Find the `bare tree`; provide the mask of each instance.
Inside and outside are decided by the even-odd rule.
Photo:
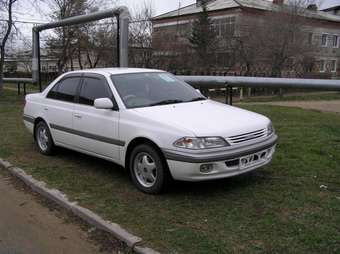
[[[116,58],[116,51],[115,49],[117,44],[115,39],[116,35],[116,30],[112,22],[107,23],[99,23],[88,25],[86,25],[79,29],[79,33],[77,36],[76,53],[80,69],[83,69],[84,67],[95,68],[100,64],[107,66],[107,65],[114,66],[114,58]]]
[[[153,15],[153,11],[152,7],[150,3],[144,2],[143,6],[135,13],[132,21],[130,25],[130,35],[129,39],[130,49],[130,62],[133,66],[144,67],[146,68],[151,66],[152,62],[152,39],[153,29],[151,19]]]
[[[250,23],[246,22],[249,24],[239,24],[237,28],[239,32],[236,36],[226,38],[227,43],[227,48],[231,51],[235,53],[235,57],[239,65],[243,67],[244,73],[241,74],[247,76],[252,74],[255,70],[256,65],[261,59],[263,57],[262,50],[263,45],[262,44],[261,39],[258,35],[258,30],[262,28],[262,23]]]
[[[54,30],[56,34],[48,39],[47,44],[50,50],[50,54],[54,56],[58,59],[57,65],[58,73],[62,73],[65,69],[67,62],[71,60],[71,64],[72,62],[75,51],[74,45],[76,44],[77,40],[76,36],[77,34],[77,27],[62,27]],[[85,14],[89,7],[89,4],[87,0],[48,0],[49,6],[53,12],[52,17],[53,20],[58,20],[63,19],[74,16]]]
[[[2,9],[6,9],[7,10],[8,18],[7,16],[8,19],[6,23],[2,28],[3,28],[4,34],[3,38],[1,39],[0,50],[0,94],[2,94],[3,87],[4,67],[5,58],[6,44],[8,40],[12,30],[13,24],[13,4],[18,0],[0,0],[0,5]]]
[[[265,45],[264,52],[265,55],[268,60],[271,67],[271,76],[276,77],[281,77],[284,68],[289,60],[289,59],[302,57],[309,52],[309,48],[307,45],[307,38],[306,33],[304,30],[304,26],[306,22],[303,16],[305,9],[303,6],[301,1],[292,3],[288,6],[283,6],[279,13],[273,13],[267,14],[266,20],[268,25],[265,25],[261,35],[263,44],[261,45]]]
[[[305,16],[306,12],[307,0],[295,0],[286,5],[278,6],[276,10],[265,13],[262,17],[255,20],[246,20],[238,26],[239,33],[235,38],[230,38],[229,43],[230,48],[236,53],[241,65],[245,70],[244,75],[254,74],[258,66],[263,67],[260,69],[266,69],[265,74],[274,77],[281,77],[285,70],[295,68],[299,66],[299,73],[310,70],[310,66],[311,56],[315,48],[310,42],[308,38],[309,33],[307,20]]]

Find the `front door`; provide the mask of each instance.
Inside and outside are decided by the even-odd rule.
[[[83,150],[118,161],[120,148],[124,143],[119,140],[118,125],[119,127],[119,111],[111,109],[96,109],[94,106],[94,100],[100,98],[109,98],[115,103],[112,92],[105,77],[97,74],[84,74],[82,84],[80,90],[78,102],[75,106],[73,116],[73,123],[74,129],[77,133],[76,144],[77,147]]]

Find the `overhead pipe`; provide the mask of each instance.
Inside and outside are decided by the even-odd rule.
[[[128,40],[129,26],[130,14],[128,8],[124,6],[121,6],[110,10],[97,12],[89,14],[71,17],[54,22],[33,27],[32,31],[33,35],[33,42],[32,65],[32,79],[33,83],[39,83],[40,89],[41,90],[40,60],[40,45],[39,32],[46,30],[61,27],[81,24],[99,20],[112,17],[116,17],[119,21],[120,26],[119,31],[119,67],[128,67]]]
[[[176,76],[179,78],[193,86],[198,87],[214,88],[219,87],[225,88],[228,87],[239,87],[262,88],[291,88],[312,89],[325,90],[340,91],[340,80],[324,79],[308,79],[286,78],[275,78],[253,77],[231,76]]]

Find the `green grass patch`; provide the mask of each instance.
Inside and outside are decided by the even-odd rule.
[[[108,219],[119,223],[135,234],[145,239],[147,245],[165,253],[306,253],[340,253],[340,118],[337,114],[316,112],[293,108],[256,105],[245,105],[246,108],[266,115],[272,119],[280,139],[276,154],[272,165],[242,176],[216,181],[200,183],[174,183],[169,192],[161,196],[150,196],[142,194],[133,187],[125,171],[117,165],[64,149],[59,149],[54,157],[46,157],[39,154],[34,147],[33,138],[25,129],[22,122],[22,97],[17,97],[14,92],[7,91],[0,98],[0,156],[21,167],[38,179],[46,181],[51,187],[55,187],[68,194],[70,198],[91,209]],[[320,185],[325,185],[328,189],[320,189]]]
[[[321,93],[323,92],[319,93],[302,93],[299,95],[292,95],[288,94],[281,96],[256,97],[244,98],[245,99],[241,102],[268,102],[289,101],[311,101],[332,100],[340,100],[340,93],[338,92]]]

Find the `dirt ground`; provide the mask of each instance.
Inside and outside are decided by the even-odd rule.
[[[315,110],[325,112],[329,112],[340,113],[340,101],[338,100],[331,100],[327,101],[290,101],[274,102],[254,103],[255,104],[268,105],[283,106],[292,107],[296,107],[311,110]]]
[[[9,175],[0,173],[0,253],[6,253],[24,254],[28,253],[43,254],[83,254],[106,253],[124,253],[110,248],[106,249],[95,240],[90,239],[90,233],[79,224],[74,222],[70,219],[65,219],[65,214],[43,204],[44,201],[29,191],[20,181],[20,183]]]

